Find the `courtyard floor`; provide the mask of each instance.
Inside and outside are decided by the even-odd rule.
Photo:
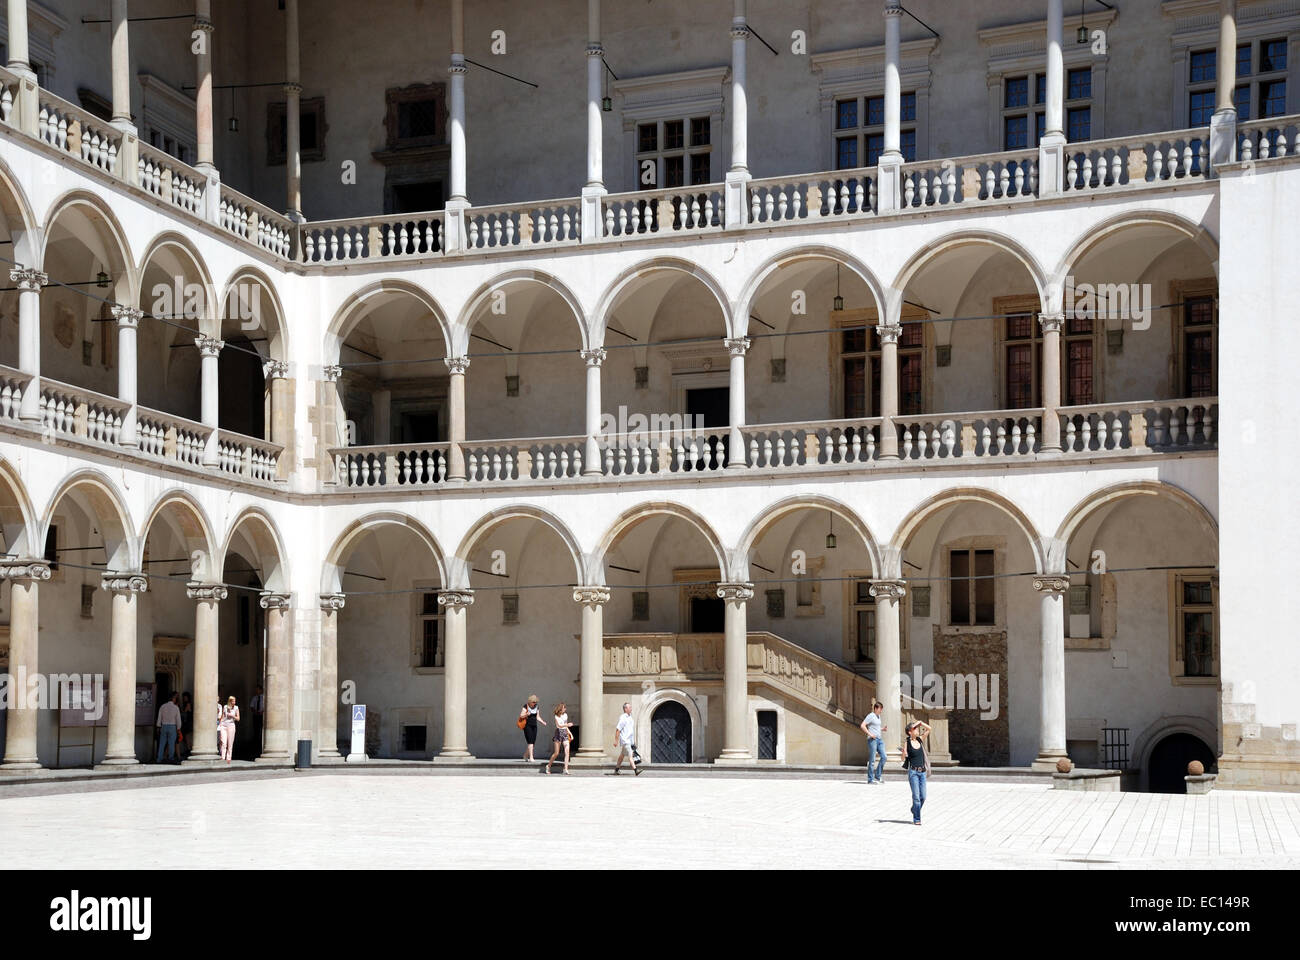
[[[314,773],[267,778],[177,783],[0,798],[0,824],[6,868],[520,868],[860,868],[864,867],[995,868],[1295,868],[1300,866],[1300,795],[1220,791],[1199,797],[1129,793],[1077,793],[1018,783],[931,783],[921,828],[910,823],[908,786],[901,778],[876,787],[857,780],[643,776],[560,776],[547,777]]]

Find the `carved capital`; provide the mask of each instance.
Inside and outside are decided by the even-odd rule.
[[[201,601],[224,601],[228,595],[228,588],[221,584],[213,584],[197,582],[189,582],[185,593],[190,600]]]
[[[602,586],[581,586],[574,589],[573,595],[575,602],[593,606],[602,605],[610,600],[611,592],[609,588]]]
[[[196,16],[194,22],[193,29],[203,31],[209,33],[213,32],[214,28],[212,21],[204,17]]]
[[[754,584],[746,582],[733,582],[731,583],[719,583],[717,587],[717,596],[725,601],[736,602],[746,602],[754,597]]]
[[[438,593],[438,602],[440,606],[456,609],[462,609],[474,603],[474,592],[470,590],[447,590]]]
[[[732,39],[748,39],[751,33],[750,29],[744,21],[733,21],[732,25],[729,32]]]
[[[336,382],[341,378],[342,372],[342,366],[337,365],[326,365],[322,370],[323,379],[328,382]]]
[[[263,372],[265,380],[276,379],[288,379],[288,366],[287,361],[269,360],[263,363]]]
[[[114,593],[124,593],[129,594],[146,592],[148,580],[145,575],[139,573],[123,572],[107,572],[102,575],[101,588]]]
[[[345,594],[321,594],[319,597],[320,608],[326,612],[336,612],[344,607],[345,603]]]
[[[17,284],[20,292],[39,292],[42,287],[48,284],[48,274],[35,269],[19,267],[15,267],[9,271],[10,280]]]
[[[279,610],[288,609],[291,604],[291,595],[271,592],[263,592],[259,594],[259,604],[262,609],[274,609]]]
[[[453,54],[448,70],[449,74],[463,76],[466,72],[466,68],[463,56],[458,54]]]
[[[225,345],[224,341],[205,335],[195,338],[195,343],[202,357],[218,357],[222,349]]]
[[[603,45],[599,42],[589,42],[586,47],[586,56],[591,57],[603,57],[605,52]]]
[[[1048,594],[1063,595],[1069,591],[1070,583],[1068,576],[1052,575],[1050,576],[1037,576],[1033,578],[1033,586],[1036,591]]]
[[[723,342],[728,351],[730,356],[734,357],[739,356],[743,357],[751,345],[751,341],[747,338],[726,338]]]
[[[903,10],[897,0],[886,0],[886,4],[883,11],[884,18],[901,18],[903,14]]]
[[[283,85],[283,91],[288,95],[301,95],[303,87],[300,83],[292,82],[288,82]]]
[[[901,324],[884,324],[875,326],[875,331],[882,345],[885,344],[896,344],[901,334]]]
[[[138,308],[122,304],[112,304],[111,313],[119,327],[136,329],[144,315],[144,311]]]
[[[1061,332],[1064,322],[1064,317],[1060,314],[1053,315],[1047,314],[1039,314],[1039,323],[1044,334]]]
[[[466,356],[460,357],[450,357],[444,358],[444,362],[452,375],[462,375],[466,373],[470,365],[470,358]]]
[[[18,559],[11,559],[7,558],[0,560],[0,580],[37,582],[49,580],[51,576],[51,571],[49,563],[43,559],[30,558]]]
[[[902,580],[872,580],[869,592],[873,598],[897,602],[903,600],[907,592],[906,582]]]
[[[604,348],[581,349],[580,355],[589,367],[593,366],[600,367],[606,358],[606,352]]]

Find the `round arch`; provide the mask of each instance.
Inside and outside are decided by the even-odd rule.
[[[188,260],[203,288],[204,304],[202,314],[197,319],[204,335],[215,335],[216,331],[212,328],[213,318],[216,314],[215,291],[209,269],[198,250],[188,238],[175,231],[166,231],[152,238],[142,255],[136,269],[142,286],[139,295],[142,302],[146,293],[143,287],[146,271],[156,256],[169,252],[178,259]],[[184,303],[183,290],[181,304],[175,304],[171,313],[179,311]],[[175,296],[171,288],[168,295]],[[152,308],[145,313],[153,313]]]
[[[541,270],[515,269],[499,274],[479,287],[468,299],[455,324],[454,356],[468,354],[468,340],[482,306],[494,291],[512,283],[521,282],[536,282],[553,290],[569,307],[578,326],[582,349],[588,349],[592,341],[589,335],[586,313],[577,297],[569,287],[552,274]]]
[[[436,298],[421,286],[401,279],[386,278],[368,284],[348,296],[332,317],[326,333],[325,354],[327,360],[337,362],[341,346],[358,322],[363,318],[369,301],[382,294],[405,294],[412,297],[428,310],[437,323],[449,355],[453,355],[452,350],[453,339],[446,312]]]
[[[118,303],[139,304],[139,280],[129,241],[116,216],[108,205],[99,197],[87,191],[74,189],[60,196],[50,207],[45,219],[39,260],[43,267],[46,263],[51,234],[59,218],[66,213],[84,207],[94,216],[102,221],[103,229],[96,228],[99,239],[105,246],[105,257],[116,257],[116,262],[104,265],[121,270],[121,274],[113,284],[113,297]]]
[[[874,578],[880,578],[882,563],[879,546],[866,523],[855,512],[839,501],[822,495],[796,495],[781,500],[765,508],[750,523],[742,534],[735,552],[735,568],[730,575],[737,580],[748,580],[748,566],[750,554],[763,534],[782,517],[803,509],[823,509],[840,518],[852,528],[863,541],[870,559]]]
[[[1119,232],[1139,226],[1162,226],[1177,232],[1193,242],[1205,255],[1212,265],[1217,277],[1218,271],[1219,249],[1217,241],[1206,228],[1175,213],[1157,210],[1139,210],[1118,214],[1091,226],[1080,234],[1070,245],[1051,277],[1053,283],[1063,286],[1066,277],[1070,275],[1080,260],[1105,240]]]
[[[5,551],[19,559],[39,555],[34,536],[37,530],[36,515],[20,474],[7,459],[0,459],[0,529],[3,533]]]
[[[721,576],[730,576],[730,566],[727,562],[726,552],[711,525],[699,514],[683,505],[669,501],[658,501],[640,504],[624,511],[603,534],[589,561],[589,572],[592,585],[604,585],[604,567],[605,557],[623,534],[642,521],[657,515],[666,515],[682,519],[697,529],[704,537],[715,554]]]
[[[512,519],[527,518],[539,521],[555,532],[566,546],[573,560],[577,584],[586,584],[581,547],[567,525],[553,514],[540,508],[524,505],[510,505],[490,511],[478,519],[463,536],[455,554],[465,582],[456,585],[468,588],[468,572],[470,555],[484,535],[493,527]]]
[[[931,497],[913,509],[902,521],[890,542],[890,546],[901,558],[913,536],[923,524],[943,509],[964,502],[982,503],[999,509],[1011,519],[1025,536],[1034,559],[1036,573],[1047,573],[1048,559],[1045,555],[1041,537],[1033,524],[1019,507],[1004,496],[982,488],[964,487],[947,490]],[[898,575],[897,570],[888,575]]]
[[[165,517],[173,526],[173,530],[190,554],[192,579],[203,582],[215,582],[220,580],[220,568],[216,566],[214,553],[216,542],[212,526],[201,504],[186,491],[173,489],[163,493],[150,508],[140,533],[139,541],[142,546],[147,543],[155,522]]]
[[[713,275],[696,263],[678,257],[658,257],[632,265],[620,273],[606,288],[598,298],[596,308],[591,319],[591,342],[603,344],[608,315],[624,291],[631,282],[648,273],[660,270],[673,270],[691,275],[701,282],[715,298],[723,315],[724,327],[728,337],[736,336],[734,319],[730,300],[722,286]]]
[[[649,697],[642,695],[634,707],[637,744],[646,747],[644,762],[653,762],[651,746],[652,738],[652,723],[655,712],[665,703],[676,703],[687,711],[691,724],[692,764],[707,761],[705,737],[705,716],[693,698],[683,690],[670,687],[655,687]]]
[[[736,336],[743,336],[747,333],[749,317],[752,312],[754,301],[766,281],[782,268],[798,261],[810,259],[827,259],[843,265],[855,273],[866,285],[875,301],[878,316],[884,317],[886,302],[885,292],[879,280],[864,262],[842,250],[838,250],[829,246],[816,244],[798,247],[772,256],[751,275],[738,299],[735,314],[737,330]]]
[[[236,269],[226,281],[216,302],[217,307],[213,314],[219,327],[222,319],[258,319],[263,321],[263,326],[268,339],[267,346],[269,358],[278,361],[288,361],[293,355],[289,341],[290,333],[282,303],[275,286],[264,272],[252,266],[245,265]],[[249,300],[244,291],[244,284],[252,284],[255,294],[251,307],[255,312],[254,317],[244,317],[242,311],[249,306]],[[263,293],[269,298],[271,309],[271,322],[267,322],[266,312],[260,307],[260,297]],[[232,296],[238,294],[238,317],[230,317],[228,305]]]
[[[1217,523],[1206,507],[1197,499],[1181,488],[1165,482],[1148,480],[1135,480],[1108,486],[1090,494],[1073,507],[1062,521],[1056,533],[1056,539],[1067,544],[1081,525],[1096,511],[1123,499],[1136,496],[1156,496],[1168,499],[1182,507],[1189,512],[1217,547],[1218,541]]]
[[[217,571],[223,571],[232,551],[237,549],[236,536],[242,536],[257,555],[246,559],[256,561],[260,567],[259,576],[265,590],[280,593],[287,593],[290,580],[287,568],[287,554],[279,529],[268,513],[260,507],[250,506],[242,510],[231,525],[220,548],[216,567]]]
[[[89,508],[100,525],[109,571],[140,572],[139,540],[135,537],[129,511],[119,490],[106,475],[96,469],[83,469],[67,477],[52,494],[41,523],[38,542],[43,544],[58,507],[66,496],[76,494],[84,497]]]
[[[916,252],[901,269],[890,289],[899,299],[920,270],[945,252],[967,245],[987,245],[997,248],[1010,255],[1023,265],[1033,280],[1045,313],[1050,309],[1046,301],[1047,279],[1043,269],[1034,255],[1026,248],[1008,235],[989,230],[967,230],[943,236],[925,245]]]
[[[1191,735],[1202,741],[1217,758],[1222,752],[1220,729],[1212,722],[1200,717],[1188,715],[1161,716],[1137,735],[1132,746],[1131,758],[1136,761],[1139,772],[1139,790],[1146,791],[1149,786],[1149,768],[1152,755],[1158,745],[1168,737],[1179,734]]]
[[[342,592],[341,579],[344,565],[356,541],[365,534],[386,525],[393,525],[407,528],[422,541],[432,554],[441,583],[448,587],[446,555],[430,530],[422,523],[410,515],[395,511],[384,511],[370,514],[351,522],[338,534],[326,555],[322,570],[320,593],[327,594]]]
[[[0,159],[0,212],[5,218],[7,226],[14,243],[14,261],[29,267],[38,267],[43,261],[43,237],[30,202],[7,164]]]

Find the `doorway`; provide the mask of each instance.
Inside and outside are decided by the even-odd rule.
[[[1161,740],[1152,751],[1148,764],[1148,791],[1155,793],[1185,794],[1187,769],[1189,763],[1194,760],[1200,760],[1206,773],[1216,772],[1216,761],[1212,750],[1196,736],[1185,733],[1174,733]]]
[[[684,706],[673,701],[667,701],[660,705],[652,715],[651,728],[651,754],[650,759],[652,763],[691,763],[691,720],[688,712]]]

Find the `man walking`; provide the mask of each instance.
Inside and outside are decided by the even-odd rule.
[[[159,729],[159,739],[156,762],[160,764],[164,762],[164,753],[168,757],[167,762],[174,763],[179,762],[176,750],[177,740],[177,732],[180,728],[181,718],[178,702],[179,694],[174,692],[170,698],[161,708],[158,715],[157,722]]]
[[[619,774],[624,755],[626,755],[635,775],[639,776],[641,769],[636,765],[634,741],[635,723],[631,713],[630,703],[623,703],[623,712],[618,721],[616,728],[614,746],[620,749],[614,772],[615,776]]]
[[[882,733],[888,729],[886,725],[882,726],[881,715],[884,705],[878,700],[873,702],[873,710],[865,717],[860,726],[868,737],[868,759],[867,768],[868,784],[883,783],[883,773],[885,768],[886,754]],[[877,755],[879,759],[879,765],[873,776]]]

